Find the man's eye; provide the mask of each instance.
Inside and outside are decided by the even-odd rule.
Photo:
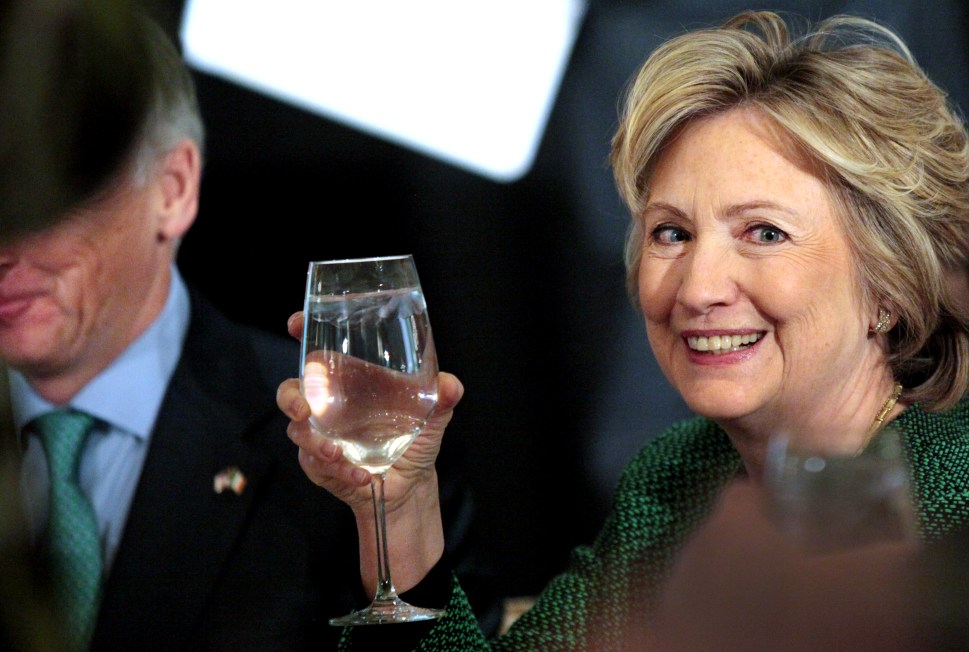
[[[652,240],[661,244],[676,244],[689,241],[691,239],[688,231],[678,227],[670,225],[662,225],[655,228],[651,233]]]

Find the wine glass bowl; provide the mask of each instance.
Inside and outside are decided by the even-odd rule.
[[[876,436],[865,450],[856,455],[825,455],[799,448],[782,436],[772,439],[768,449],[765,477],[773,515],[785,535],[808,552],[823,553],[852,548],[877,542],[917,540],[916,518],[913,509],[908,467],[900,434],[895,428],[889,427]]]
[[[311,410],[310,422],[312,429],[339,444],[347,461],[372,473],[386,472],[418,435],[436,403],[436,380],[420,378],[336,352],[315,351],[307,356],[303,372],[303,391]]]
[[[308,267],[300,371],[301,390],[311,410],[310,428],[338,445],[347,461],[370,472],[377,534],[378,570],[377,593],[370,607],[330,621],[334,625],[377,624],[432,619],[444,614],[439,610],[414,607],[399,599],[390,577],[384,519],[383,483],[387,472],[419,435],[437,403],[438,364],[424,298],[412,256],[312,262]]]

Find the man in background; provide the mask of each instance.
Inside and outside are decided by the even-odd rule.
[[[8,364],[12,423],[4,444],[4,462],[15,459],[28,539],[36,543],[51,578],[58,631],[71,649],[329,649],[340,633],[325,621],[367,603],[357,571],[356,527],[348,510],[304,478],[274,402],[275,388],[299,363],[296,344],[232,322],[185,284],[173,262],[179,242],[192,225],[198,209],[203,136],[192,80],[170,40],[153,22],[121,2],[61,2],[22,17],[50,37],[35,51],[21,30],[6,33],[28,58],[3,67],[6,105],[35,130],[21,133],[10,119],[0,125],[10,139],[0,157],[2,207],[30,216],[5,232],[0,247],[0,357]],[[452,516],[448,538],[460,553],[469,516],[457,473],[441,488]],[[14,146],[32,133],[62,148]],[[27,62],[44,70],[26,85],[16,69]],[[226,265],[231,259],[214,252],[213,263]],[[32,105],[10,108],[22,94]]]

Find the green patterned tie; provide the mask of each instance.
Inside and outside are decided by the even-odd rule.
[[[93,416],[69,410],[47,413],[33,422],[46,450],[50,476],[50,510],[47,536],[56,597],[64,619],[66,639],[74,651],[87,649],[93,631],[99,603],[102,568],[100,541],[98,526],[93,508],[79,486],[78,471],[80,456],[84,443],[94,424]]]

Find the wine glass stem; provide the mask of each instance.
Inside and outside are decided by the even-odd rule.
[[[384,484],[386,473],[371,474],[371,485],[374,510],[377,551],[377,586],[374,602],[390,602],[397,599],[397,594],[392,581],[389,562],[386,527]]]

